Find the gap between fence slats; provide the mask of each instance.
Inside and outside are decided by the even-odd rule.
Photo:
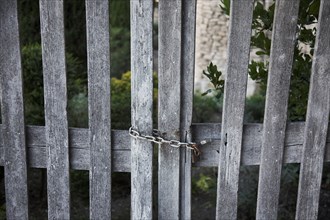
[[[159,1],[159,56],[158,109],[158,127],[166,139],[170,139],[179,140],[180,136],[180,112],[181,108],[180,103],[181,95],[180,91],[181,79],[180,75],[181,67],[181,54],[182,0],[174,0],[170,1]],[[171,147],[167,144],[163,144],[159,149],[158,190],[158,216],[160,220],[165,219],[179,219],[180,199],[180,187],[179,183],[180,179],[180,149]]]
[[[313,61],[307,112],[304,136],[302,162],[301,161],[300,171],[296,219],[317,219],[318,215],[320,189],[321,185],[324,155],[324,151],[326,144],[330,107],[330,42],[329,38],[330,34],[330,1],[326,1],[322,0],[321,3],[318,23],[315,50]]]
[[[27,169],[26,147],[25,136],[24,113],[22,79],[22,71],[20,49],[18,21],[17,10],[17,0],[0,0],[0,41],[1,45],[0,54],[1,91],[2,97],[1,107],[3,126],[1,130],[3,134],[0,140],[2,144],[7,147],[1,153],[3,159],[5,182],[6,214],[7,220],[18,219],[28,219],[28,200]]]
[[[202,154],[198,162],[192,165],[198,167],[217,167],[219,159],[219,149],[221,129],[221,124],[192,124],[192,140],[198,142],[207,139],[207,140],[214,139],[211,142],[201,147]],[[89,148],[88,129],[74,128],[69,128],[70,160],[71,168],[77,170],[89,170],[90,158]],[[41,126],[26,126],[28,166],[35,168],[46,168],[47,164],[47,160],[45,134],[45,128]],[[131,141],[127,130],[113,130],[111,135],[112,149],[112,172],[130,172],[130,157]],[[243,132],[243,140],[241,165],[259,165],[260,161],[262,124],[245,124]],[[301,122],[289,123],[287,127],[283,159],[283,163],[300,163],[302,156],[302,148],[305,123]],[[326,143],[325,156],[324,158],[325,162],[330,162],[330,131],[328,131]],[[0,166],[4,166],[4,147],[0,143]],[[3,140],[3,134],[0,132],[0,140]],[[1,132],[2,125],[0,125]]]
[[[111,219],[111,172],[112,168],[111,163],[111,120],[110,115],[111,111],[110,104],[110,56],[109,33],[109,0],[86,0],[86,18],[87,40],[87,55],[88,77],[88,99],[89,123],[90,165],[89,179],[90,187],[90,219]]]
[[[270,61],[268,81],[267,87],[266,102],[262,140],[261,159],[258,189],[257,210],[256,219],[276,219],[277,215],[280,185],[281,173],[285,135],[287,121],[287,110],[290,82],[290,78],[292,70],[295,40],[296,40],[296,29],[299,5],[299,0],[286,1],[284,0],[277,0],[275,7],[275,12]]]
[[[153,126],[152,116],[153,110],[153,49],[152,45],[153,39],[152,33],[153,23],[153,0],[149,0],[139,1],[131,0],[131,69],[132,73],[131,84],[131,93],[132,101],[131,105],[132,119],[132,126],[140,132],[144,134],[151,134]],[[153,207],[153,144],[139,139],[131,139],[131,158],[131,219],[152,219],[153,215],[152,211]]]
[[[180,140],[190,143],[192,138],[191,133],[192,113],[193,107],[194,79],[195,51],[195,39],[196,17],[196,0],[182,0],[182,32],[181,71],[181,105]],[[183,148],[180,153],[180,159],[181,163],[180,168],[180,217],[182,219],[191,219],[191,150]]]
[[[48,219],[70,219],[70,190],[69,167],[69,143],[68,132],[67,109],[67,91],[65,53],[64,33],[63,0],[54,1],[40,0],[40,17],[43,67],[44,89],[45,111],[45,125],[47,153],[48,158],[47,163]]]
[[[248,66],[250,50],[251,29],[253,12],[253,0],[232,0],[230,8],[230,22],[229,33],[227,73],[225,81],[225,86],[222,121],[222,140],[220,144],[220,148],[217,191],[216,219],[237,219],[237,208],[239,173],[241,154],[243,127],[244,110],[248,75]]]

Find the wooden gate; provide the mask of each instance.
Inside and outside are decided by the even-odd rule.
[[[277,0],[275,13],[264,123],[243,125],[250,47],[251,27],[254,0],[232,0],[231,9],[227,67],[222,124],[191,124],[193,94],[196,0],[159,0],[159,67],[158,128],[163,138],[188,142],[209,139],[219,140],[204,145],[202,157],[194,166],[219,167],[217,193],[217,219],[237,219],[237,197],[240,165],[260,165],[257,210],[257,219],[277,219],[281,169],[283,163],[301,163],[296,219],[317,219],[323,161],[330,161],[330,135],[328,131],[330,100],[330,1],[321,0],[320,13],[312,72],[306,122],[287,124],[287,105],[294,50],[299,0]],[[111,219],[111,172],[131,172],[132,190],[131,219],[152,219],[152,202],[158,202],[158,219],[191,219],[191,150],[187,148],[175,148],[166,143],[159,147],[158,186],[158,201],[153,201],[153,143],[129,136],[128,130],[111,130],[110,109],[110,76],[109,13],[107,0],[86,0],[86,16],[88,61],[89,129],[68,128],[65,55],[63,13],[63,0],[50,1],[40,0],[40,11],[43,65],[45,112],[45,126],[25,126],[22,85],[22,76],[16,0],[0,0],[0,54],[2,122],[0,136],[0,165],[5,167],[5,182],[7,219],[28,219],[27,169],[31,167],[38,168],[47,168],[48,198],[48,219],[70,219],[70,204],[69,169],[90,170],[90,219]],[[152,73],[153,53],[152,38],[153,0],[131,0],[132,127],[142,134],[151,135],[153,130],[152,111]]]

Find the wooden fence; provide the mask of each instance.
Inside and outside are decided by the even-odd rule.
[[[321,0],[317,36],[313,63],[306,122],[287,124],[287,105],[293,58],[299,0],[277,0],[275,13],[264,124],[243,124],[250,46],[251,26],[254,0],[232,0],[231,7],[227,73],[225,88],[222,124],[191,124],[193,94],[196,0],[159,0],[159,67],[158,128],[165,138],[188,142],[209,139],[216,140],[203,146],[203,154],[195,166],[214,167],[219,166],[217,193],[217,219],[237,219],[237,197],[240,165],[260,165],[257,210],[257,219],[277,219],[281,169],[283,163],[301,163],[296,219],[317,219],[323,161],[330,161],[330,132],[328,132],[330,104],[330,1]],[[131,219],[151,219],[153,200],[153,146],[151,142],[130,138],[128,131],[111,130],[110,109],[110,76],[109,13],[107,0],[86,0],[86,22],[88,62],[89,129],[68,128],[65,55],[63,13],[63,0],[52,1],[40,0],[40,11],[42,46],[45,108],[45,126],[24,126],[24,116],[20,49],[16,0],[0,0],[0,54],[2,123],[0,131],[0,165],[5,167],[5,182],[7,219],[28,219],[27,168],[47,168],[48,202],[48,219],[70,219],[70,204],[69,169],[90,170],[90,219],[111,219],[111,172],[131,172],[132,190]],[[152,134],[152,73],[152,40],[153,0],[131,0],[132,126],[143,134]],[[191,150],[184,148],[174,148],[165,143],[159,148],[158,187],[158,219],[191,219]]]

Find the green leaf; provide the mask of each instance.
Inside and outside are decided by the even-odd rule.
[[[318,16],[320,4],[320,0],[313,0],[311,4],[310,4],[308,9],[307,12],[317,18]]]
[[[256,54],[257,55],[261,56],[262,55],[266,55],[268,54],[264,51],[257,51]]]
[[[208,90],[200,95],[204,96],[212,92],[212,89],[208,89]]]
[[[219,5],[222,10],[223,10],[225,14],[229,16],[230,14],[230,0],[221,0],[220,3],[220,5]]]

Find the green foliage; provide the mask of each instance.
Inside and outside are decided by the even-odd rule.
[[[75,195],[79,195],[82,201],[88,205],[89,197],[89,173],[88,171],[78,170],[71,170],[70,173],[70,183],[71,183],[70,187],[72,190],[72,196]]]
[[[131,124],[131,72],[127,72],[121,75],[123,76],[119,79],[113,77],[111,80],[111,105],[112,105],[111,109],[112,127],[116,129],[128,129]],[[158,75],[154,74],[153,83],[154,88],[153,90],[154,96],[153,101],[154,113],[153,118],[155,124],[157,121],[157,98],[158,88],[157,90],[158,84],[157,76]]]
[[[110,3],[110,49],[111,47],[110,62],[111,76],[114,77],[120,78],[122,73],[124,73],[130,70],[130,0],[111,0]]]
[[[219,5],[222,10],[222,12],[223,10],[225,14],[228,15],[230,14],[230,0],[220,0],[220,5]]]
[[[25,119],[27,124],[44,125],[44,114],[43,109],[44,105],[43,88],[42,65],[41,48],[40,44],[32,44],[22,48],[22,57],[23,79],[24,90],[25,112]]]
[[[201,190],[205,192],[210,192],[210,190],[212,190],[216,189],[216,183],[212,177],[201,173],[199,176],[198,180],[195,183],[195,187],[196,187]]]
[[[6,219],[6,209],[5,204],[4,202],[1,206],[0,204],[0,219]]]
[[[82,92],[75,95],[69,100],[68,105],[68,123],[70,127],[88,128],[88,99],[87,94],[86,92]]]
[[[222,104],[222,99],[215,98],[214,96],[204,96],[199,93],[194,94],[193,113],[193,119],[192,119],[194,123],[214,123],[218,122],[218,124],[221,120]]]
[[[85,73],[87,65],[86,63],[87,57],[86,50],[86,18],[85,1],[79,1],[73,0],[75,1],[64,1],[64,12],[65,20],[64,18],[65,36],[65,41],[66,51],[72,54],[80,60],[81,60]],[[30,17],[32,15],[25,15]]]
[[[299,14],[297,28],[297,35],[298,37],[295,46],[293,69],[291,79],[291,84],[288,107],[288,119],[292,121],[299,121],[304,120],[307,107],[309,85],[314,48],[316,32],[316,28],[309,26],[317,22],[320,0],[303,0],[300,4]],[[269,63],[270,50],[271,46],[271,38],[270,38],[273,27],[273,22],[275,7],[275,2],[267,9],[264,6],[262,2],[256,1],[253,15],[251,44],[252,48],[256,49],[256,54],[260,58],[251,62],[248,69],[250,77],[254,80],[259,83],[262,96],[266,93]],[[229,1],[221,0],[221,7],[227,15],[230,13]],[[223,83],[219,78],[217,81],[216,77],[209,77],[216,91],[218,84]],[[208,93],[213,90],[209,90],[205,92]],[[217,94],[219,97],[221,94]]]
[[[260,90],[265,94],[267,82],[268,74],[268,64],[267,62],[263,62],[257,61],[252,60],[250,64],[249,65],[248,72],[251,78],[252,79],[256,81],[259,85],[260,86]]]
[[[264,114],[265,98],[265,96],[260,94],[256,94],[246,99],[245,109],[244,122],[247,123],[262,123]]]
[[[111,80],[111,105],[112,103],[111,109],[112,127],[116,128],[117,129],[127,129],[130,127],[131,121],[131,113],[130,109],[131,103],[131,81],[130,83],[131,78],[131,74],[132,73],[128,72],[122,75],[121,79],[113,78]]]
[[[120,74],[129,70],[130,70],[130,7],[130,0],[112,0],[110,3],[110,32],[111,58],[111,76],[120,78]],[[70,54],[79,59],[84,73],[87,69],[86,36],[86,20],[85,1],[64,1],[64,19],[66,51]],[[24,46],[41,42],[40,27],[39,2],[36,0],[18,0],[18,11],[20,27],[20,35],[21,45]]]
[[[20,37],[20,41],[22,45],[26,45],[41,42],[40,29],[40,22],[39,5],[39,1],[23,0],[18,0],[17,3],[18,9],[19,25]]]
[[[110,31],[110,43],[111,47],[110,62],[111,76],[114,77],[120,78],[122,73],[126,72],[130,70],[130,30],[125,28],[119,27],[112,27]]]
[[[111,0],[110,3],[110,11],[113,13],[110,13],[110,23],[111,27],[120,27],[128,29],[130,28],[130,0]]]
[[[23,79],[24,88],[25,110],[25,118],[27,124],[42,125],[44,124],[44,110],[43,86],[42,63],[42,59],[41,48],[40,44],[33,44],[22,47],[22,57]],[[66,56],[67,78],[68,96],[69,104],[70,106],[70,100],[75,96],[81,93],[86,94],[87,90],[86,85],[86,74],[81,67],[81,62],[71,54],[67,52]],[[69,107],[69,115],[71,113]]]
[[[213,65],[212,61],[207,68],[207,71],[203,70],[203,74],[208,78],[214,87],[214,89],[208,89],[207,91],[202,94],[202,96],[206,95],[210,93],[214,93],[217,98],[220,98],[223,93],[224,85],[224,80],[220,77],[222,76],[222,72],[218,70],[216,65]]]
[[[264,4],[259,1],[255,1],[255,7],[253,13],[253,18],[252,27],[253,29],[257,29],[258,31],[267,30],[271,30],[273,26],[273,20],[275,8],[275,3],[271,4],[267,10],[264,5]]]
[[[301,2],[300,6],[298,23],[297,27],[298,33],[298,39],[295,46],[293,69],[292,73],[288,107],[288,118],[292,121],[299,121],[304,120],[306,112],[308,96],[310,74],[311,74],[312,57],[315,41],[316,29],[308,26],[317,22],[319,2],[319,0],[306,0]],[[262,90],[266,90],[269,63],[267,60],[269,60],[271,40],[269,36],[272,30],[275,5],[275,2],[267,11],[260,2],[258,2],[255,7],[252,26],[254,33],[251,39],[251,45],[255,48],[257,48],[257,54],[266,61],[252,61],[249,67],[249,73],[252,79],[256,80],[259,83]]]

